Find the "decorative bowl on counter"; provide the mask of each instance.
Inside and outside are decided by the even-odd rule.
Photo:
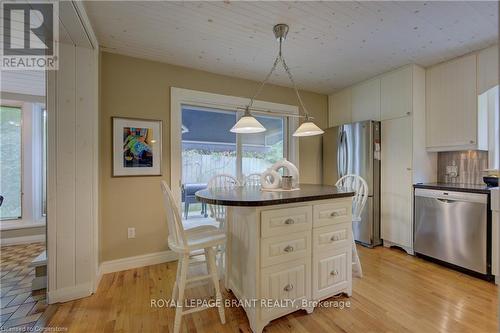
[[[497,187],[498,185],[498,177],[494,176],[484,176],[483,179],[484,183],[489,187]]]

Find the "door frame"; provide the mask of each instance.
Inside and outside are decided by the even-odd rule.
[[[181,143],[182,129],[182,105],[188,105],[240,112],[249,102],[248,98],[218,94],[180,88],[175,87],[171,87],[170,95],[170,113],[171,127],[170,125],[171,139],[170,163],[171,173],[170,186],[178,206],[180,207],[181,194],[182,166],[182,147]],[[299,143],[297,138],[292,136],[298,126],[299,122],[297,117],[290,117],[288,123],[288,136],[284,147],[288,152],[288,160],[295,164],[299,169]],[[282,115],[299,116],[299,110],[298,106],[255,100],[253,104],[255,108],[267,110],[278,115]]]

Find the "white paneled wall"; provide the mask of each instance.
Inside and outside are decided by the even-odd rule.
[[[96,289],[98,239],[97,235],[98,153],[98,51],[87,43],[84,47],[63,42],[59,46],[59,70],[48,72],[47,88],[48,136],[48,285],[49,303],[61,302],[90,295]],[[66,13],[75,14],[79,6],[71,2],[65,2]],[[75,19],[65,17],[68,21],[75,22]]]

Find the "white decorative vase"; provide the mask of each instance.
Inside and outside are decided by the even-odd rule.
[[[297,188],[300,181],[299,180],[299,172],[297,168],[294,164],[284,159],[281,160],[273,164],[270,169],[276,172],[278,172],[280,168],[286,169],[287,172],[284,174],[288,173],[288,175],[292,176],[292,188]]]

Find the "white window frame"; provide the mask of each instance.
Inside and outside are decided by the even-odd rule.
[[[241,117],[241,111],[249,102],[248,98],[239,97],[205,92],[193,90],[171,87],[170,102],[171,102],[170,115],[171,122],[170,126],[171,138],[171,158],[170,162],[171,174],[171,188],[178,205],[180,206],[181,196],[182,164],[182,108],[184,105],[204,108],[227,110],[238,112],[237,118]],[[288,160],[293,163],[299,168],[299,143],[297,138],[292,135],[297,128],[299,123],[297,117],[288,117],[286,133],[286,138],[284,141],[284,153]],[[276,116],[299,116],[299,109],[297,106],[256,100],[253,105],[255,108],[268,110],[272,113],[276,113]],[[237,140],[237,149],[241,149],[240,139],[238,135]],[[242,167],[237,165],[238,174]]]
[[[24,101],[22,100],[8,100],[2,98],[1,105],[11,107],[18,107],[22,109],[21,126],[21,204],[21,218],[17,218],[5,220],[0,220],[0,231],[27,228],[41,227],[46,225],[46,218],[42,213],[42,145],[40,144],[42,137],[42,111],[45,105],[35,100]],[[38,164],[33,162],[38,160]],[[18,93],[15,97],[19,97]]]

